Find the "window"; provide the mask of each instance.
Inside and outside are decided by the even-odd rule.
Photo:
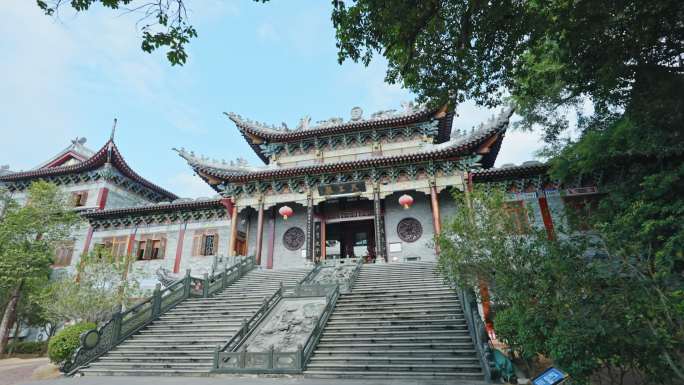
[[[511,220],[517,232],[521,234],[527,231],[530,227],[528,217],[528,211],[525,206],[523,201],[510,201],[506,203],[505,209]]]
[[[216,255],[218,251],[219,239],[217,230],[211,229],[209,230],[197,230],[193,238],[193,256],[209,256]]]
[[[203,251],[202,255],[213,255],[214,253],[215,237],[215,235],[205,235],[204,238],[203,247]]]
[[[79,191],[81,192],[76,192],[72,193],[72,205],[75,207],[81,207],[85,206],[87,202],[88,192],[86,191]]]
[[[71,265],[71,260],[73,255],[74,247],[74,241],[66,241],[56,247],[55,254],[53,266],[58,267],[63,267]]]
[[[126,255],[127,248],[128,242],[128,236],[121,236],[119,237],[107,237],[102,239],[97,246],[101,249],[109,252],[112,256],[117,257],[121,257]]]
[[[165,254],[166,242],[166,237],[161,234],[155,234],[153,235],[143,235],[137,243],[135,255],[137,260],[148,260],[163,259]]]

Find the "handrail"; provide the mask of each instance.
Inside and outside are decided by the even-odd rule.
[[[309,283],[318,273],[321,269],[323,267],[319,264],[317,264],[314,268],[307,273],[302,279],[298,281],[298,285]]]
[[[80,337],[80,345],[69,359],[65,360],[60,366],[61,371],[70,375],[74,373],[81,367],[91,362],[107,352],[175,306],[179,303],[197,293],[193,293],[193,283],[202,289],[198,296],[206,298],[233,283],[256,266],[254,257],[250,256],[242,259],[230,267],[225,267],[223,272],[210,276],[206,273],[202,279],[192,277],[190,268],[186,271],[186,275],[162,290],[160,284],[156,285],[152,296],[143,300],[127,310],[114,313],[112,318],[99,327],[83,333]],[[210,291],[212,283],[215,290]]]
[[[493,365],[493,356],[489,338],[484,324],[479,314],[476,300],[474,295],[470,290],[462,289],[458,289],[458,295],[463,308],[464,316],[468,325],[468,330],[477,351],[479,360],[484,372],[486,382],[490,382],[498,377],[497,371],[492,369]]]

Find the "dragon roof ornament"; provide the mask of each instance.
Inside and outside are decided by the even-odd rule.
[[[314,124],[311,123],[311,117],[307,115],[301,118],[296,127],[291,128],[284,122],[279,126],[274,125],[252,120],[232,112],[226,113],[227,116],[240,127],[243,126],[261,131],[273,133],[286,133],[327,128],[356,123],[377,121],[403,117],[410,116],[418,113],[427,111],[426,105],[419,105],[412,102],[402,102],[400,110],[393,109],[377,111],[373,113],[367,118],[363,118],[363,110],[359,107],[354,107],[351,111],[351,117],[347,122],[341,117],[334,117],[324,120],[318,121]]]

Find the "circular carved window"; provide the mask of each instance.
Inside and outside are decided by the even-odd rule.
[[[413,218],[404,218],[398,223],[397,228],[397,233],[400,239],[406,242],[414,242],[419,239],[422,235],[422,231],[423,231],[421,223],[417,219]]]
[[[283,243],[286,248],[293,251],[300,249],[304,245],[305,239],[305,233],[301,228],[297,227],[291,227],[284,233],[283,238]]]

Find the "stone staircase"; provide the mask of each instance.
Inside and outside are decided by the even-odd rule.
[[[191,375],[208,375],[213,363],[213,353],[217,345],[225,343],[239,328],[243,319],[249,319],[262,304],[264,299],[268,298],[278,290],[281,282],[286,285],[294,285],[306,275],[310,269],[273,270],[253,270],[218,294],[210,298],[191,298],[182,302],[155,321],[79,372],[85,375],[143,375],[166,376]]]
[[[308,364],[305,374],[312,377],[415,378],[467,380],[472,384],[484,380],[484,375],[457,296],[437,275],[434,263],[416,262],[415,263],[363,265],[352,292],[340,296],[335,309],[328,321],[318,345]]]

